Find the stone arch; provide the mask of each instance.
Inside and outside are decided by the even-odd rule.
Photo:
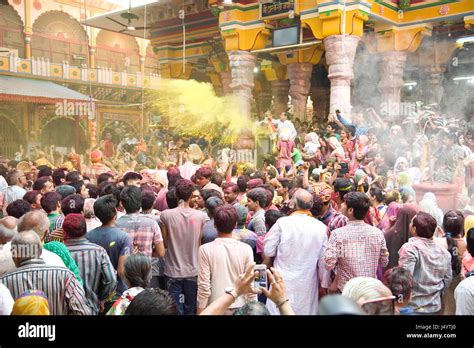
[[[12,120],[4,115],[0,113],[0,155],[11,159],[18,150],[21,143],[21,132]]]
[[[17,50],[19,57],[24,57],[24,24],[21,17],[13,7],[9,5],[7,1],[0,1],[0,47],[4,47]]]
[[[69,147],[76,146],[75,141],[76,136],[75,135],[76,128],[75,123],[75,118],[70,116],[58,116],[50,119],[42,125],[39,132],[41,141],[43,146],[48,145],[55,145],[59,147]],[[87,147],[87,131],[82,123],[80,123],[79,132],[79,149],[76,148],[76,151],[81,152]]]
[[[84,61],[74,59],[74,55],[87,57],[88,43],[88,36],[83,26],[73,17],[63,11],[52,10],[42,14],[37,18],[33,24],[33,35],[31,43],[33,57],[43,57],[51,60],[51,62],[60,63],[67,61],[71,64],[76,65],[80,64]]]
[[[139,46],[137,41],[134,37],[105,30],[101,30],[97,35],[96,40],[96,67],[107,67],[119,72],[126,71],[130,73],[134,73],[138,71],[140,66],[139,59]]]

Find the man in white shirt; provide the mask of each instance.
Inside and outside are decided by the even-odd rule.
[[[474,275],[472,275],[460,282],[456,288],[454,294],[455,299],[456,303],[456,315],[474,315]]]
[[[264,255],[268,268],[272,262],[266,258],[274,258],[273,265],[281,274],[284,280],[289,300],[296,315],[316,315],[318,310],[319,285],[321,280],[328,281],[330,274],[325,268],[322,261],[324,244],[327,240],[327,227],[321,222],[313,217],[310,211],[313,204],[312,194],[300,188],[295,194],[295,202],[296,210],[291,216],[279,218],[266,236],[264,243]],[[279,314],[277,304],[267,300],[267,308],[271,314]]]
[[[0,219],[0,276],[6,273],[8,273],[16,269],[16,267],[13,261],[11,254],[11,241],[17,232],[17,228],[16,227],[17,223],[17,219],[10,216]]]
[[[27,191],[23,188],[26,186],[27,182],[26,176],[23,171],[14,169],[10,172],[7,177],[7,181],[9,185],[4,191],[4,195],[3,206],[4,215],[6,215],[6,209],[9,204],[14,201],[18,199],[22,199]]]
[[[289,135],[290,140],[294,141],[297,135],[297,132],[293,124],[289,119],[290,115],[288,112],[282,112],[280,115],[280,119],[278,120],[273,120],[270,113],[267,120],[277,127],[278,138],[280,138],[282,133],[284,129],[288,129],[290,136]]]
[[[233,205],[228,204],[217,207],[214,213],[214,223],[218,233],[216,239],[209,243],[202,245],[199,249],[198,288],[197,296],[198,314],[206,308],[211,303],[225,293],[226,288],[234,284],[234,280],[248,268],[253,262],[253,252],[250,246],[233,238],[233,231],[237,224],[237,213]],[[237,297],[229,308],[232,310],[242,307],[245,303],[245,298]]]
[[[27,213],[19,219],[18,224],[18,232],[33,230],[40,238],[42,243],[44,244],[44,240],[49,230],[49,220],[47,216],[43,211],[39,210],[35,210]],[[45,262],[46,265],[53,266],[65,267],[65,265],[61,258],[56,254],[44,248],[43,247],[41,255],[41,259]]]

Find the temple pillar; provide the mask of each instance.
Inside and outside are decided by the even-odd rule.
[[[222,91],[224,95],[228,95],[232,94],[232,86],[231,88],[232,80],[232,73],[229,71],[222,71],[221,73],[220,71],[220,75],[222,87]]]
[[[254,70],[256,62],[256,56],[247,51],[234,50],[228,52],[229,60],[232,76],[232,81],[231,86],[234,96],[239,97],[240,110],[243,116],[250,117],[252,96],[252,90],[254,86]]]
[[[95,47],[90,47],[89,50],[89,65],[90,69],[95,69],[96,67],[96,62],[95,51],[96,53]]]
[[[391,118],[396,117],[400,115],[400,92],[404,85],[403,77],[405,64],[407,57],[407,51],[388,51],[380,54],[380,73],[381,78],[378,87],[381,94],[382,100],[381,108],[383,116],[387,116]]]
[[[355,55],[358,43],[360,39],[358,36],[346,35],[333,35],[324,39],[324,45],[326,49],[326,61],[329,66],[328,77],[331,82],[330,93],[330,112],[333,113],[337,109],[341,110],[344,114],[351,114],[351,81],[353,77],[353,67]]]
[[[419,50],[419,67],[422,86],[424,104],[440,104],[444,90],[443,84],[444,77],[448,64],[450,64],[453,54],[456,49],[456,42],[449,40],[437,40],[427,39],[421,46]]]
[[[430,66],[424,67],[421,73],[422,78],[423,98],[425,104],[440,104],[443,95],[444,89],[442,84],[444,79],[444,74],[446,71],[446,66],[435,64]]]
[[[277,117],[283,112],[287,111],[288,107],[290,83],[288,80],[275,80],[270,82],[273,99],[274,116]]]
[[[309,93],[311,85],[311,75],[313,67],[313,63],[293,63],[288,65],[288,75],[290,82],[290,86],[289,93],[291,97],[291,102],[294,108],[294,117],[303,121],[306,119],[306,110],[307,100]]]
[[[32,54],[31,51],[31,34],[25,34],[24,44],[25,56],[26,59],[31,59]]]

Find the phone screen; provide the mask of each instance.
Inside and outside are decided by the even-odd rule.
[[[260,287],[262,287],[266,289],[268,288],[267,278],[266,269],[260,268],[256,268],[255,271],[258,272],[254,281],[254,288],[257,289]]]

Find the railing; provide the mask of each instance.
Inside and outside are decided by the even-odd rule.
[[[158,82],[159,78],[159,74],[152,74],[145,76],[140,72],[132,74],[125,72],[116,72],[109,68],[100,67],[93,69],[88,68],[84,65],[80,67],[71,65],[67,62],[59,63],[52,63],[47,59],[34,57],[30,59],[26,59],[20,58],[13,54],[6,56],[0,56],[0,73],[11,73],[49,78],[54,78],[76,82],[89,82],[127,87],[133,87],[138,88],[151,86]]]

